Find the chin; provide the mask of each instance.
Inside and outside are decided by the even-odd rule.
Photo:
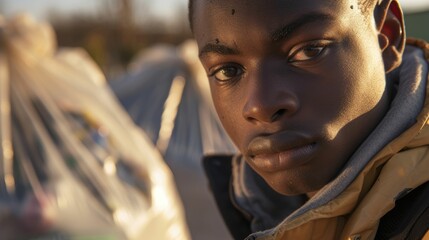
[[[317,192],[325,185],[324,183],[320,184],[307,184],[302,182],[300,183],[294,182],[290,180],[284,180],[280,182],[273,182],[267,181],[268,185],[275,191],[280,194],[287,196],[292,196],[301,195],[305,194],[309,196],[312,196]]]

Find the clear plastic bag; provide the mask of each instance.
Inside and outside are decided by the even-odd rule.
[[[188,239],[189,235],[185,224],[182,207],[169,170],[150,140],[134,125],[105,84],[103,75],[83,50],[76,49],[57,51],[51,26],[38,23],[26,16],[20,16],[8,21],[0,21],[0,40],[3,44],[0,56],[0,134],[1,141],[0,176],[0,232],[3,239]]]

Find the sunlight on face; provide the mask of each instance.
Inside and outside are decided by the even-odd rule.
[[[389,104],[383,61],[375,27],[365,24],[365,18],[354,5],[355,1],[278,0],[269,4],[255,1],[249,4],[247,0],[225,0],[211,1],[199,0],[194,7],[194,33],[200,49],[200,58],[208,75],[214,102],[222,124],[251,167],[275,190],[284,194],[298,194],[316,191],[333,179],[346,161],[377,124],[385,113]]]

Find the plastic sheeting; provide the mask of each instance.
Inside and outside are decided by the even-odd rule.
[[[157,150],[151,142],[133,122],[119,104],[107,85],[101,72],[84,52],[78,49],[57,51],[54,33],[49,25],[39,23],[26,16],[20,16],[8,21],[0,18],[0,75],[0,239],[184,239],[190,239],[185,223],[182,206],[177,194],[171,173]]]
[[[133,119],[149,136],[163,154],[174,175],[178,189],[184,205],[187,220],[191,235],[194,240],[203,240],[232,239],[215,205],[214,199],[209,190],[201,164],[201,160],[204,154],[228,154],[235,153],[235,149],[219,122],[212,103],[207,77],[199,61],[195,42],[190,40],[178,47],[160,45],[146,50],[131,64],[127,73],[119,79],[110,81],[111,87]]]
[[[149,136],[163,154],[169,166],[182,165],[199,167],[203,154],[211,154],[234,153],[235,149],[219,122],[213,106],[207,79],[197,57],[197,47],[194,41],[190,40],[179,47],[160,45],[144,51],[135,61],[131,63],[129,72],[120,78],[109,82],[114,92],[133,119]]]

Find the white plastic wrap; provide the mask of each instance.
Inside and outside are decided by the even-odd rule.
[[[121,108],[105,83],[104,76],[83,50],[75,49],[57,51],[53,30],[49,25],[37,23],[27,16],[20,16],[8,21],[0,21],[0,43],[2,43],[0,55],[0,151],[0,227],[1,239],[164,239],[189,239],[181,205],[169,170],[151,142],[132,122],[125,111]]]

